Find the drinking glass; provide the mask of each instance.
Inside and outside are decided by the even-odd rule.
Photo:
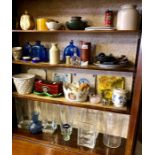
[[[72,135],[73,120],[73,108],[68,106],[59,106],[60,110],[60,114],[61,122],[60,126],[61,128],[61,134],[63,135],[63,139],[66,141],[69,141],[70,139],[71,133]]]
[[[103,141],[104,145],[106,145],[108,147],[112,148],[116,148],[120,146],[121,144],[121,138],[122,140],[121,135],[122,137],[121,133],[122,134],[123,121],[122,117],[118,114],[112,113],[107,113],[104,118],[105,118],[104,123],[105,121],[105,132],[103,136]]]
[[[96,129],[94,124],[92,124],[85,122],[81,122],[78,130],[78,145],[80,145],[90,148],[94,148],[96,143]]]

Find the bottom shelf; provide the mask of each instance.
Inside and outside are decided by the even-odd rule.
[[[41,153],[40,151],[39,155],[41,155],[48,151],[48,152],[46,155],[50,154],[49,153],[53,155],[124,155],[125,149],[126,140],[123,137],[122,141],[121,146],[117,148],[114,149],[106,147],[103,143],[103,134],[99,134],[97,139],[95,148],[94,149],[90,149],[82,146],[77,145],[77,129],[73,129],[73,132],[71,136],[71,140],[66,142],[62,139],[62,135],[61,134],[60,129],[52,135],[48,134],[41,133],[39,134],[31,134],[30,132],[19,129],[17,129],[13,131],[13,152],[14,152],[18,152],[18,155],[20,155],[19,151],[21,150],[17,149],[17,139],[18,140],[21,142],[21,140],[27,144],[25,149],[26,150],[25,154],[20,153],[23,155],[29,154],[28,150],[29,151],[38,151],[36,149],[32,148],[33,145],[31,144],[38,145],[43,148],[44,148],[44,153]],[[20,146],[20,143],[18,144],[20,148],[24,150],[21,145]],[[17,155],[14,153],[13,153],[13,155]],[[45,152],[45,148],[47,149]],[[36,153],[32,153],[30,154],[34,154]],[[50,151],[48,150],[51,149]]]

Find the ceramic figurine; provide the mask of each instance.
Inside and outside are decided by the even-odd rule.
[[[22,30],[30,30],[34,29],[35,25],[33,17],[29,14],[28,13],[26,10],[25,13],[21,16],[20,21],[20,26]]]
[[[37,112],[33,112],[32,115],[32,123],[30,125],[29,129],[31,133],[35,134],[41,132],[42,132],[42,128],[43,128],[41,121],[39,121],[38,116],[39,118],[39,113]]]

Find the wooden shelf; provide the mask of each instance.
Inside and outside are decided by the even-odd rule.
[[[54,104],[66,105],[71,106],[85,108],[98,110],[105,111],[114,112],[118,113],[129,114],[129,109],[126,107],[124,107],[118,108],[111,105],[104,105],[100,103],[98,104],[93,104],[89,102],[71,102],[67,101],[64,97],[51,98],[53,97],[42,96],[36,95],[32,93],[32,94],[21,95],[16,92],[13,92],[13,97],[21,99],[30,100],[36,101],[49,103]]]
[[[99,134],[97,140],[96,139],[96,144],[94,149],[90,149],[82,146],[77,145],[77,129],[73,129],[72,135],[70,140],[66,142],[62,139],[62,137],[60,129],[57,130],[53,135],[41,133],[39,134],[32,134],[27,131],[25,131],[17,129],[13,131],[13,141],[17,140],[29,142],[29,146],[30,144],[32,147],[28,147],[28,149],[33,149],[32,148],[33,146],[33,144],[38,144],[41,146],[45,147],[52,148],[52,150],[55,150],[59,152],[64,152],[65,155],[72,154],[85,155],[106,155],[108,151],[108,155],[124,155],[124,154],[126,139],[122,138],[122,143],[120,147],[113,149],[106,147],[103,143],[103,134]],[[13,149],[14,151],[14,146]],[[18,145],[17,147],[19,147]],[[68,151],[68,154],[67,153]]]
[[[12,32],[23,33],[140,33],[140,31],[138,30],[95,30],[91,31],[81,30],[47,30],[43,31],[33,30],[12,30]]]
[[[127,72],[133,72],[135,71],[135,67],[134,66],[128,67],[119,68],[115,69],[105,69],[98,67],[94,65],[90,65],[85,67],[78,66],[74,66],[63,64],[52,65],[48,63],[44,63],[42,62],[38,63],[26,62],[20,60],[18,61],[13,61],[13,64],[17,64],[22,65],[33,67],[44,68],[53,68],[57,67],[62,68],[70,68],[83,69],[96,70],[111,71]]]

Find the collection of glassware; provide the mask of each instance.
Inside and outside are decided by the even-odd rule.
[[[45,134],[55,134],[56,130],[60,129],[61,134],[64,141],[68,141],[72,138],[72,134],[74,126],[75,117],[74,116],[74,111],[73,107],[65,106],[51,105],[43,103],[29,103],[23,102],[21,103],[17,101],[16,103],[17,115],[18,124],[18,128],[26,130],[32,133],[33,134],[38,134],[43,132]],[[99,133],[97,129],[98,123],[97,125],[97,121],[99,118],[98,111],[89,109],[80,109],[80,119],[78,123],[77,142],[78,145],[87,147],[92,149],[95,147],[97,138]],[[112,148],[116,148],[120,146],[121,144],[121,138],[123,123],[123,119],[117,114],[113,113],[109,113],[105,112],[103,116],[104,127],[103,140],[103,144],[108,147]],[[60,121],[57,119],[60,115]],[[60,128],[57,127],[60,126]],[[59,112],[59,116],[58,115]]]

